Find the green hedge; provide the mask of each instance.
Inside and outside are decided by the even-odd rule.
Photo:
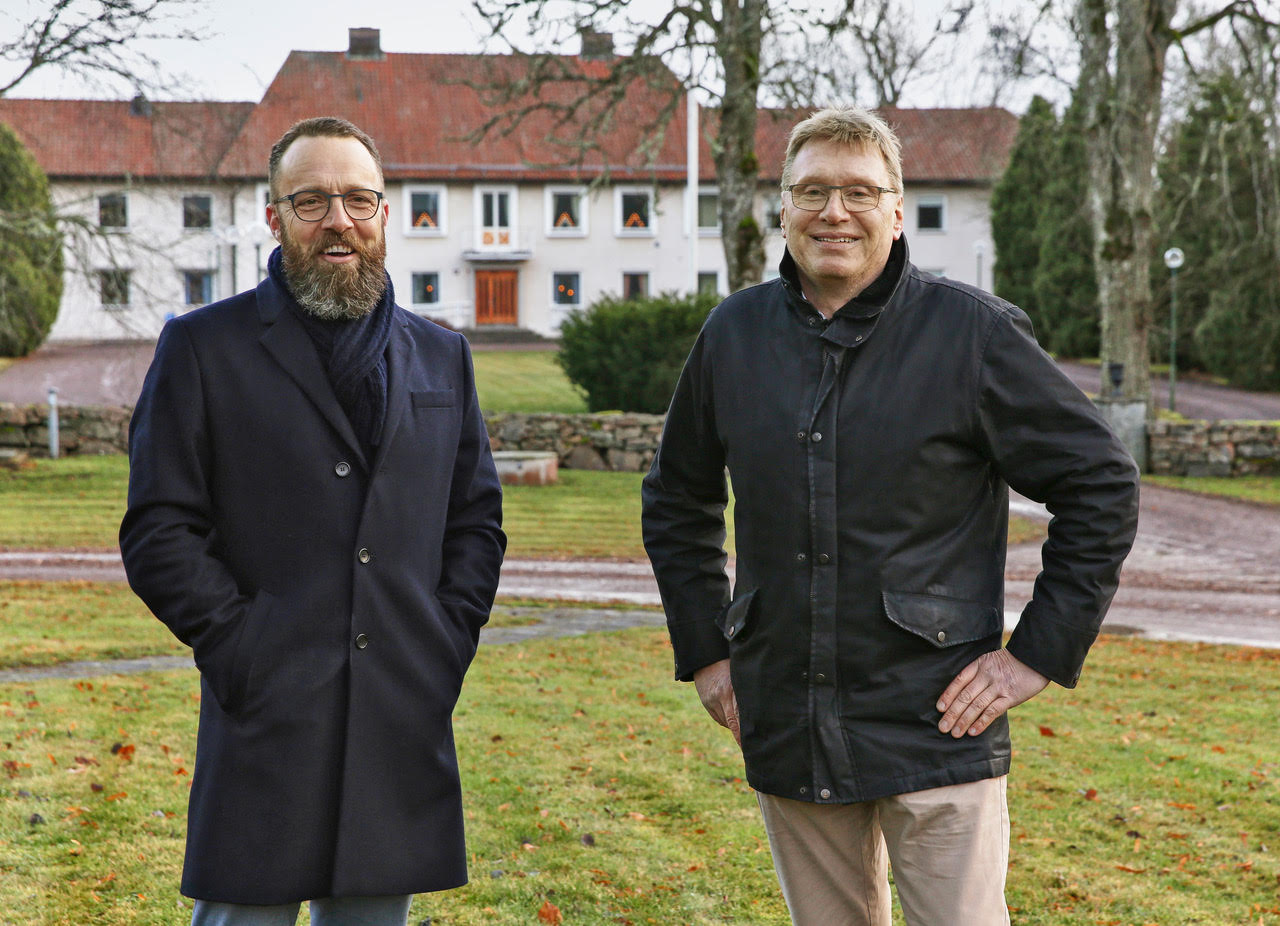
[[[692,296],[664,293],[659,296],[628,300],[613,296],[604,297],[582,311],[572,313],[560,327],[561,346],[557,359],[569,379],[586,393],[588,408],[592,412],[612,410],[661,414],[666,411],[682,366],[706,318],[720,297],[708,293]]]

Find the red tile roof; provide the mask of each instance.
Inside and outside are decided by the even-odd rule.
[[[1018,126],[1017,116],[1001,108],[937,109],[913,109],[886,107],[878,112],[893,128],[901,141],[904,181],[914,184],[994,183],[1006,166]],[[762,179],[779,183],[788,135],[795,124],[810,114],[811,110],[762,110],[759,116],[756,137]]]
[[[256,104],[239,102],[150,102],[150,115],[132,115],[130,101],[22,99],[0,99],[0,119],[14,130],[48,175],[61,178],[122,177],[191,179],[211,177],[238,130]]]
[[[468,137],[502,108],[495,94],[476,87],[522,78],[537,59],[568,75],[601,73],[608,61],[570,57],[533,59],[516,56],[388,53],[374,58],[353,58],[342,52],[294,51],[276,75],[260,103],[153,103],[151,117],[131,115],[129,102],[0,99],[0,119],[12,125],[48,173],[56,177],[134,177],[263,179],[271,145],[295,120],[316,115],[337,115],[353,121],[377,140],[388,180],[546,181],[594,179],[606,169],[617,179],[680,181],[684,178],[686,108],[674,77],[658,65],[647,80],[637,78],[628,87],[611,124],[602,127],[598,147],[579,154],[574,126],[598,122],[600,108],[583,107],[562,127],[552,113],[536,113],[507,135],[493,130],[479,143]],[[1017,127],[1017,118],[1003,109],[888,109],[882,113],[899,132],[908,183],[991,183],[1004,169]],[[788,132],[808,111],[760,110],[756,145],[762,182],[777,183]],[[568,106],[580,92],[573,80],[545,84],[539,97]],[[715,111],[703,111],[700,175],[714,182],[714,167],[705,135],[715,127]],[[673,106],[670,124],[651,160],[644,141],[664,105]]]

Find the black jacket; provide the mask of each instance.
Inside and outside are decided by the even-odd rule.
[[[1034,594],[1008,644],[1011,654],[1063,686],[1074,686],[1113,594],[1137,525],[1137,471],[1132,459],[1089,402],[1037,345],[1021,310],[980,290],[917,271],[900,239],[881,278],[826,322],[802,296],[789,252],[782,261],[782,277],[730,296],[708,318],[676,387],[658,454],[643,486],[645,543],[661,588],[680,680],[720,658],[730,657],[749,783],[760,791],[799,800],[852,802],[1005,774],[1011,758],[1007,722],[1003,717],[980,736],[955,739],[938,731],[937,697],[965,664],[1001,645],[1009,484],[1053,513]],[[723,549],[727,467],[735,495],[736,585],[731,601]]]
[[[415,893],[457,886],[467,877],[461,794],[450,719],[496,589],[505,540],[501,527],[501,491],[475,395],[470,355],[464,338],[395,307],[388,353],[388,404],[381,444],[369,460],[336,397],[313,344],[271,277],[254,290],[177,318],[165,325],[131,422],[129,506],[120,533],[124,563],[132,588],[192,651],[201,672],[200,718],[182,890],[191,897],[244,904],[276,904],[318,897]]]

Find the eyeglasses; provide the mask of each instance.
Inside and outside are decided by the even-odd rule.
[[[840,186],[809,183],[799,183],[785,188],[790,195],[793,205],[798,209],[817,212],[823,210],[827,205],[832,191],[839,191],[845,209],[851,213],[859,213],[873,210],[878,206],[882,194],[894,194],[900,191],[863,184]]]
[[[379,191],[367,189],[357,189],[339,194],[331,194],[316,190],[304,190],[276,199],[275,203],[288,201],[295,215],[301,220],[307,222],[319,222],[329,214],[333,198],[341,199],[347,215],[353,220],[368,220],[376,215],[384,194]]]

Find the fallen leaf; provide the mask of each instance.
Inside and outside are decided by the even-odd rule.
[[[1091,801],[1096,800],[1098,793],[1096,789],[1091,788],[1084,792],[1084,798]]]
[[[557,926],[563,922],[563,916],[559,908],[548,900],[543,903],[537,914],[539,920],[552,926]]]
[[[1057,736],[1054,731],[1050,726],[1041,725],[1039,727],[1039,731],[1042,736],[1049,737]]]
[[[1144,873],[1146,869],[1132,867],[1125,865],[1116,865],[1115,868],[1122,871],[1130,873]]]

